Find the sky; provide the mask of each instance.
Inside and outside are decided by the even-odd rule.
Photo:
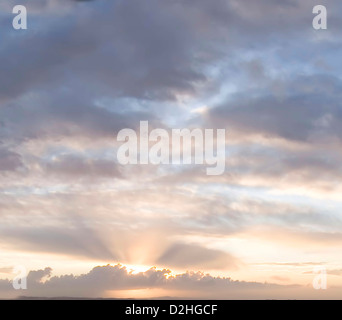
[[[53,297],[106,297],[141,298],[160,297],[234,299],[342,299],[342,184],[342,82],[341,73],[342,5],[339,1],[287,0],[281,1],[259,0],[99,0],[87,1],[65,0],[21,0],[28,13],[28,30],[14,30],[12,9],[19,1],[7,0],[0,4],[0,298],[14,298],[20,296]],[[225,171],[222,175],[208,176],[204,165],[121,165],[117,159],[117,133],[126,127],[139,131],[140,121],[148,121],[152,128],[209,128],[226,130]],[[319,3],[328,9],[328,30],[316,30],[312,27],[313,7]],[[28,273],[27,290],[14,290],[11,283],[15,266],[24,266]],[[318,269],[327,276],[327,289],[317,290],[312,287]]]

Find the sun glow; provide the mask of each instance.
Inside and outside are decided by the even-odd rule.
[[[144,272],[152,268],[150,267],[152,266],[142,265],[138,265],[124,264],[123,266],[127,268],[127,270],[133,274],[138,274],[136,273]]]

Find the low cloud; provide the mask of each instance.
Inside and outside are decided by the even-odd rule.
[[[0,280],[0,292],[3,297],[15,296],[38,297],[101,297],[108,296],[108,292],[115,292],[117,293],[121,290],[135,290],[152,289],[156,288],[179,292],[184,297],[188,297],[222,299],[255,299],[322,298],[327,298],[331,297],[331,292],[337,293],[332,289],[323,291],[296,285],[281,285],[255,282],[235,281],[228,277],[216,277],[211,275],[193,271],[179,274],[172,274],[171,270],[167,269],[160,269],[152,268],[144,272],[134,273],[123,266],[119,264],[114,266],[108,265],[95,267],[88,273],[80,275],[71,275],[52,276],[52,272],[51,268],[46,268],[42,270],[30,271],[27,278],[27,284],[28,290],[14,291],[10,279]],[[115,297],[115,293],[111,293],[111,297]]]

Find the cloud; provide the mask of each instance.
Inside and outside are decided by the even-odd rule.
[[[32,26],[21,41],[12,40],[11,36],[12,32],[7,29],[6,49],[0,56],[13,56],[6,65],[2,65],[1,71],[5,74],[12,74],[12,78],[2,77],[0,95],[4,98],[12,98],[34,87],[44,88],[47,81],[49,85],[62,85],[61,82],[69,83],[73,88],[80,90],[85,85],[89,91],[100,90],[104,93],[148,98],[173,98],[175,91],[190,92],[194,91],[194,83],[205,80],[204,74],[194,68],[194,49],[206,50],[194,38],[195,29],[190,26],[179,8],[171,3],[151,0],[147,3],[132,0],[127,2],[92,1],[81,6],[77,3],[68,6],[69,11],[67,16],[60,13],[65,3],[57,7],[56,13],[50,12],[45,15],[37,15],[31,18]],[[21,70],[20,76],[14,70]],[[30,3],[26,4],[30,11]],[[155,9],[150,11],[151,5]],[[41,32],[40,27],[46,31]]]
[[[3,171],[14,171],[24,166],[23,165],[23,164],[21,155],[17,153],[7,149],[3,148],[0,147],[0,172]]]
[[[342,269],[327,269],[327,270],[324,268],[320,269],[322,271],[326,271],[324,272],[328,275],[338,276],[342,276]],[[307,271],[303,272],[303,274],[317,274],[317,272],[311,271]]]
[[[282,252],[285,262],[302,258],[308,261],[335,261],[333,248],[340,251],[341,241],[340,197],[341,191],[341,79],[341,3],[322,1],[329,7],[329,29],[322,34],[312,29],[312,4],[308,1],[232,0],[120,1],[22,0],[29,13],[29,30],[14,31],[11,23],[14,0],[1,1],[0,102],[0,170],[1,248],[19,256],[23,253],[35,255],[41,262],[47,254],[91,261],[97,260],[135,264],[156,264],[174,268],[232,270],[241,263],[269,260],[272,252]],[[140,120],[148,120],[153,127],[179,127],[226,128],[228,134],[226,174],[216,177],[208,177],[201,166],[135,166],[119,167],[115,162],[115,135],[122,128],[137,129]],[[214,283],[208,296],[238,297],[240,289],[227,292],[228,288],[241,288],[241,296],[254,297],[268,286],[219,279],[197,273],[184,273],[170,279],[168,271],[156,270],[136,276],[121,267],[102,267],[82,276],[48,277],[50,270],[30,275],[36,295],[72,294],[76,296],[81,293],[102,295],[106,289],[161,287],[203,291],[204,283]],[[38,279],[45,274],[45,282]]]
[[[229,254],[222,251],[209,249],[197,245],[187,244],[182,244],[178,243],[173,245],[163,253],[163,255],[156,261],[160,265],[166,265],[171,267],[186,268],[192,268],[194,267],[208,269],[223,269],[236,268],[237,261]]]
[[[245,98],[239,95],[235,99],[210,110],[209,117],[218,127],[222,126],[226,126],[232,130],[237,130],[249,134],[259,134],[270,137],[278,136],[288,140],[315,142],[316,140],[328,137],[341,139],[342,133],[337,123],[341,120],[340,99],[339,89],[341,84],[338,78],[331,77],[323,75],[315,75],[313,76],[304,76],[293,79],[287,85],[287,93],[285,97],[281,99],[277,98],[275,95],[269,94],[256,97]]]
[[[66,154],[55,158],[48,162],[44,165],[47,175],[52,174],[53,175],[76,179],[81,179],[86,177],[95,178],[106,178],[111,179],[121,176],[117,164],[113,160],[95,159],[88,159],[81,155]]]
[[[8,227],[0,229],[0,237],[3,243],[7,243],[7,246],[15,250],[24,250],[28,252],[34,252],[58,254],[77,256],[81,258],[96,259],[102,259],[112,261],[118,259],[109,247],[108,248],[99,234],[92,229],[84,225],[82,218],[75,218],[73,225],[65,226],[16,227],[12,228]]]
[[[4,267],[0,268],[0,273],[7,274],[8,274],[12,273],[13,269],[13,267]]]
[[[116,133],[123,128],[134,128],[139,125],[139,120],[141,118],[155,122],[155,117],[151,114],[147,112],[139,112],[128,114],[122,114],[102,108],[96,106],[91,102],[93,98],[85,95],[80,96],[76,93],[70,94],[64,94],[59,90],[49,92],[49,96],[44,93],[26,101],[24,106],[22,102],[17,102],[5,107],[0,108],[0,113],[3,125],[0,129],[0,137],[7,141],[24,142],[34,139],[41,140],[49,138],[55,140],[62,137],[72,137],[76,138],[83,137],[93,139],[93,143],[104,138],[110,138],[114,141]],[[59,95],[63,94],[63,98]]]
[[[51,276],[51,268],[45,268],[44,270],[30,271],[27,280],[27,291],[17,291],[12,288],[10,280],[0,280],[0,291],[3,296],[16,296],[23,294],[27,297],[103,297],[109,292],[119,294],[120,290],[137,290],[159,288],[159,289],[176,290],[186,297],[226,299],[238,299],[242,297],[245,299],[265,299],[276,298],[280,299],[295,298],[303,299],[308,298],[320,298],[327,299],[337,291],[333,289],[320,291],[296,285],[281,285],[253,282],[235,281],[227,277],[216,277],[199,272],[189,272],[177,274],[172,274],[170,269],[160,269],[152,268],[146,271],[137,273],[133,273],[123,266],[118,264],[113,266],[109,265],[96,267],[86,274],[78,275],[72,275]]]

